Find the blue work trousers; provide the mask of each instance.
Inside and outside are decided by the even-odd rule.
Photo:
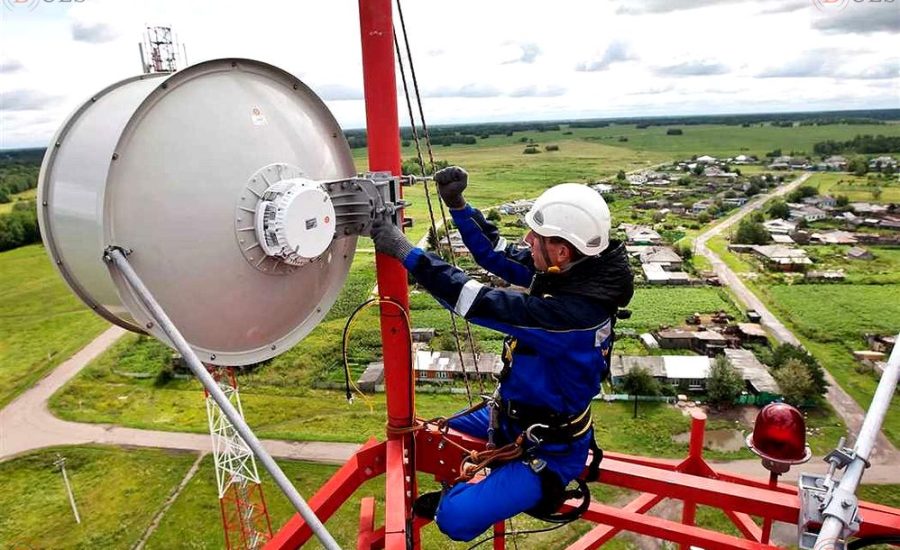
[[[535,507],[541,499],[542,492],[540,477],[521,458],[492,469],[491,473],[478,483],[458,483],[446,492],[440,501],[435,520],[440,530],[450,538],[457,541],[470,541],[496,523]],[[489,408],[483,408],[470,414],[451,420],[450,425],[453,429],[473,437],[486,440],[489,423]],[[495,436],[495,441],[499,447],[512,441],[513,435],[502,429]]]

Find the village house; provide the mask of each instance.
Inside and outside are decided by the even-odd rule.
[[[598,183],[590,187],[600,194],[604,195],[612,193],[614,189],[613,185],[605,183]]]
[[[713,178],[719,178],[729,180],[736,180],[739,176],[737,173],[727,172],[723,170],[717,166],[710,166],[705,168],[703,173],[704,177]]]
[[[783,219],[774,219],[763,222],[763,226],[771,235],[778,234],[789,234],[796,230],[797,225],[796,224]]]
[[[360,391],[370,393],[378,391],[384,382],[384,362],[377,362],[369,363],[361,376],[357,379],[356,384]]]
[[[643,369],[660,382],[680,387],[686,387],[688,391],[701,392],[705,390],[710,373],[713,359],[701,356],[623,356],[617,355],[613,357],[610,371],[612,384],[617,385],[622,383],[626,374],[637,368]],[[764,400],[756,404],[763,404],[776,399],[780,393],[777,384],[764,365],[759,362],[752,353],[746,350],[728,349],[725,353],[726,358],[741,375],[745,382],[747,391]]]
[[[890,156],[880,156],[869,160],[868,166],[870,171],[881,171],[888,167],[890,167],[896,171],[898,162]]]
[[[670,247],[647,247],[640,252],[639,259],[642,264],[657,264],[667,271],[677,271],[681,270],[682,264],[682,258]]]
[[[793,157],[789,164],[790,169],[795,170],[809,170],[812,166],[808,160],[803,158]]]
[[[628,244],[639,244],[654,245],[661,242],[662,238],[658,232],[647,226],[624,224],[620,226],[625,231]]]
[[[506,215],[519,214],[523,214],[529,211],[533,205],[535,201],[527,200],[519,200],[511,202],[505,203],[498,207],[498,211],[502,214]]]
[[[753,245],[750,249],[753,253],[763,261],[767,268],[778,271],[804,271],[812,262],[807,256],[805,250],[781,245]]]
[[[766,366],[760,362],[752,351],[743,349],[725,349],[724,353],[729,362],[741,375],[747,386],[747,390],[757,398],[755,405],[763,405],[776,400],[780,397],[780,388]]]
[[[454,254],[458,256],[461,255],[470,255],[470,252],[463,241],[459,231],[454,230],[449,233],[450,246]],[[442,238],[440,241],[441,246],[446,245],[446,238]]]
[[[754,322],[748,323],[738,323],[735,325],[735,329],[743,344],[760,344],[764,345],[768,343],[768,338],[767,334],[761,325]]]
[[[807,222],[812,222],[824,219],[827,217],[827,213],[820,208],[799,203],[789,203],[788,205],[790,209],[790,220],[799,220],[801,219]]]
[[[449,351],[440,351],[419,350],[415,351],[415,361],[414,368],[417,381],[444,382],[463,378],[463,370],[460,366],[457,353]],[[477,376],[486,379],[499,374],[502,369],[502,361],[499,355],[488,353],[480,353],[477,358],[477,369],[473,359],[471,353],[463,354],[466,374],[469,378]]]
[[[873,254],[868,250],[862,247],[854,246],[847,251],[846,256],[848,259],[857,260],[870,260],[874,259]]]
[[[884,216],[880,221],[877,227],[893,230],[900,230],[900,217],[892,216]]]
[[[848,163],[845,157],[838,155],[834,155],[825,159],[822,164],[825,170],[836,171],[844,171],[847,169]]]
[[[836,207],[836,201],[833,197],[827,196],[814,196],[810,197],[806,197],[802,199],[803,203],[809,206],[814,206],[823,209],[830,209]]]
[[[821,233],[812,233],[810,237],[810,243],[825,244],[838,244],[842,245],[851,244],[855,244],[858,242],[853,233],[839,230],[830,231]]]
[[[627,181],[632,185],[643,185],[648,182],[648,178],[643,174],[630,174],[626,176]]]
[[[707,330],[691,331],[687,331],[680,329],[663,329],[656,332],[655,337],[661,349],[683,349],[692,350],[698,353],[711,356],[719,353],[729,345],[729,341],[727,337],[718,332]]]
[[[713,164],[717,162],[717,158],[707,155],[703,155],[696,158],[695,162],[702,164]]]
[[[849,203],[849,206],[854,213],[858,216],[866,218],[867,217],[879,217],[887,214],[889,208],[885,205],[860,202]]]
[[[795,240],[789,235],[785,234],[771,234],[770,237],[775,244],[779,244],[786,245],[795,244]]]
[[[645,263],[640,266],[646,280],[649,284],[660,285],[679,285],[690,284],[691,280],[688,274],[682,271],[667,271],[661,264],[655,263]]]
[[[707,211],[714,206],[714,201],[710,199],[704,199],[698,201],[694,203],[691,209],[692,214],[697,215]]]
[[[789,156],[780,156],[775,158],[768,166],[769,169],[776,170],[786,170],[790,169],[791,165],[790,164],[793,159]]]
[[[691,349],[698,353],[706,355],[711,357],[720,353],[729,346],[728,339],[722,334],[716,331],[705,330],[694,333]]]
[[[896,342],[896,335],[865,334],[865,338],[870,350],[886,353],[891,353]]]
[[[656,332],[654,336],[658,343],[660,348],[665,349],[690,349],[693,338],[694,332],[680,329],[662,329]]]
[[[749,156],[741,154],[731,159],[731,164],[741,165],[750,164],[758,162],[758,158],[755,156]]]

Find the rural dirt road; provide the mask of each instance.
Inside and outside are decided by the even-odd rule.
[[[699,236],[695,240],[696,252],[708,259],[721,282],[729,287],[737,298],[748,309],[755,309],[761,315],[761,324],[767,328],[780,343],[786,343],[799,346],[800,342],[793,333],[778,320],[763,303],[744,283],[738,275],[725,264],[707,245],[708,241],[734,225],[751,212],[759,210],[765,202],[777,197],[784,196],[807,180],[811,174],[806,173],[769,194],[758,196],[743,206],[735,213]],[[848,445],[852,446],[855,436],[860,430],[866,413],[853,398],[843,390],[826,369],[825,376],[829,386],[826,398],[844,422],[852,436],[848,438]],[[874,462],[900,464],[900,453],[883,434],[879,432],[879,437],[870,459]],[[894,479],[900,483],[900,470]]]
[[[78,423],[62,420],[52,415],[47,406],[48,399],[94,358],[103,352],[125,333],[124,329],[111,327],[47,376],[0,411],[0,462],[35,449],[55,446],[96,443],[113,445],[168,448],[208,452],[212,450],[210,435],[135,429],[101,424]],[[359,445],[349,443],[297,442],[262,440],[271,454],[278,457],[339,464],[351,456]],[[198,396],[198,407],[202,405]]]

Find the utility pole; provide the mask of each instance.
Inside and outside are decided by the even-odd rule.
[[[65,486],[67,491],[68,497],[76,522],[76,523],[80,524],[80,518],[70,483],[68,479],[65,467],[66,459],[58,454],[57,459],[54,463],[61,471]]]

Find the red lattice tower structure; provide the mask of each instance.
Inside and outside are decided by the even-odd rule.
[[[216,478],[226,546],[230,550],[248,550],[260,548],[272,538],[271,524],[253,453],[209,394],[205,391],[205,398],[214,458]],[[233,406],[243,416],[237,382],[233,367],[207,367],[210,372]]]

